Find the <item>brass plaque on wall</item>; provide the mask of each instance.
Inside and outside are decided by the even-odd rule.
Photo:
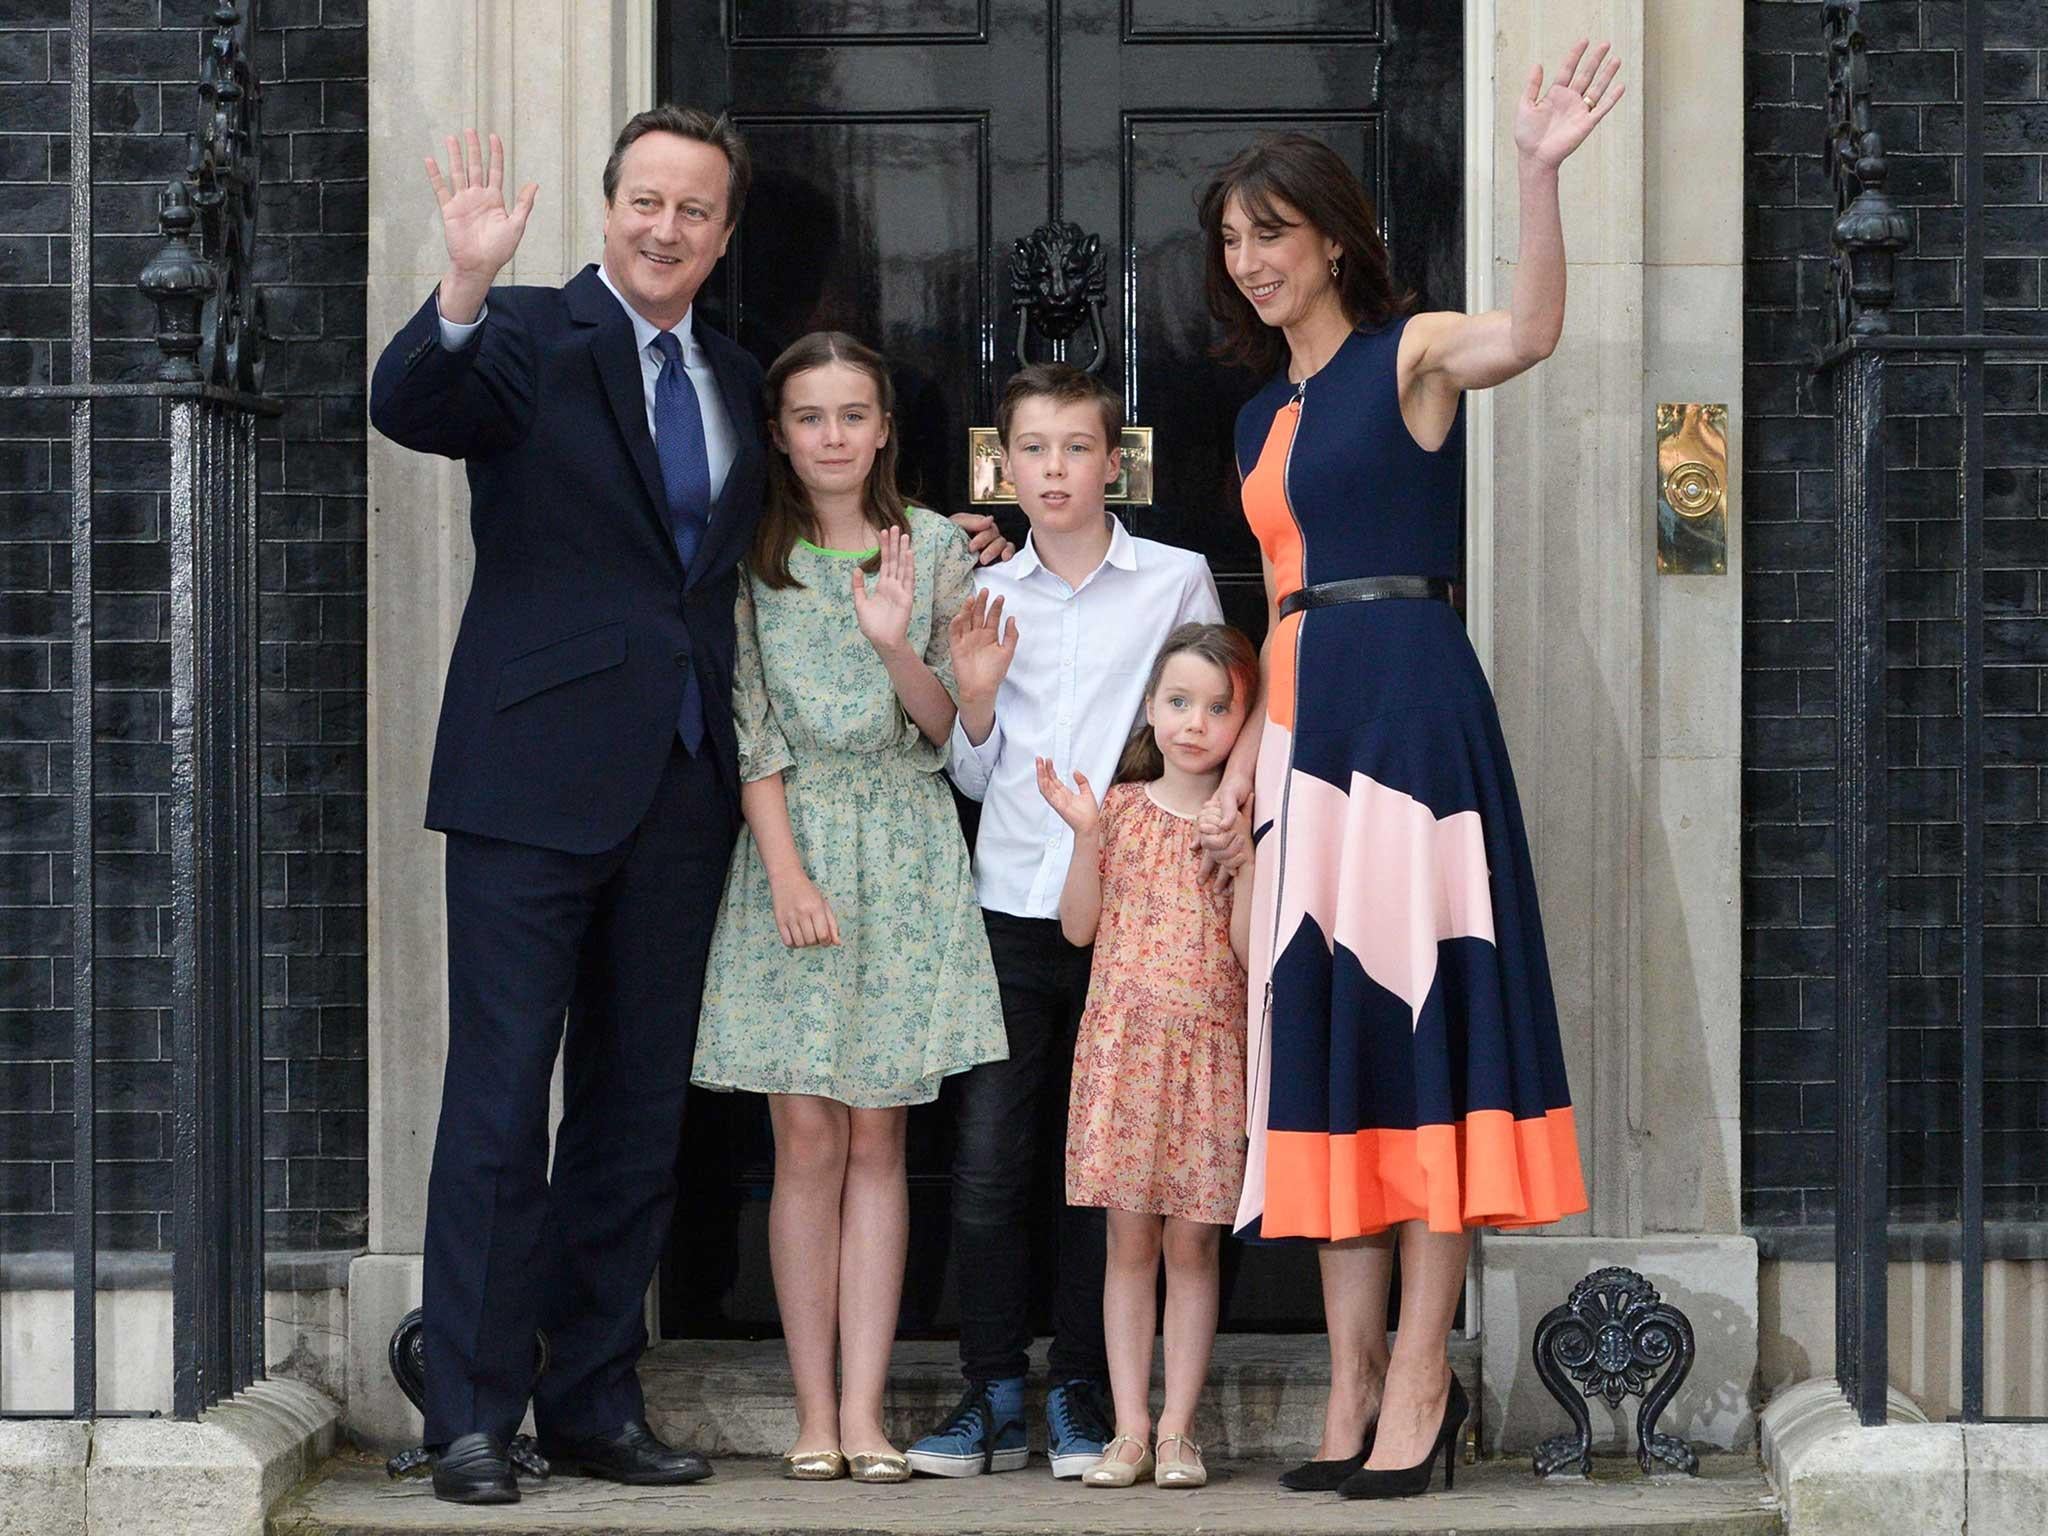
[[[1728,406],[1720,403],[1660,403],[1657,407],[1657,555],[1660,574],[1725,574],[1727,569],[1728,440]]]
[[[1004,476],[998,429],[992,426],[969,428],[969,449],[970,501],[975,505],[1016,504],[1017,498],[1014,484]],[[1109,486],[1105,499],[1112,504],[1151,505],[1153,498],[1152,428],[1127,426],[1123,429],[1120,444],[1120,476]]]

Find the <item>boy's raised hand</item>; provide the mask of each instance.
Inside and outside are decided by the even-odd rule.
[[[1068,789],[1059,778],[1050,759],[1038,756],[1035,760],[1038,786],[1043,797],[1079,839],[1095,834],[1099,826],[1100,808],[1085,776],[1077,770],[1074,775],[1075,789]]]
[[[949,650],[963,710],[969,702],[991,706],[1017,650],[1018,632],[1014,618],[1002,624],[1003,597],[991,599],[986,591],[977,591],[954,617],[949,627]]]
[[[852,570],[852,592],[857,626],[876,652],[885,659],[903,647],[914,605],[915,587],[914,559],[909,534],[894,528],[884,529],[879,542],[880,565],[872,591],[866,586],[866,575],[858,562]]]

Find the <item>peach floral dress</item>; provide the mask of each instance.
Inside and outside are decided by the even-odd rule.
[[[1112,786],[1103,802],[1101,825],[1102,906],[1093,955],[1091,984],[1077,1039],[1068,1118],[1066,1189],[1068,1202],[1228,1225],[1238,1204],[1245,1164],[1245,972],[1229,945],[1230,892],[1201,885],[1193,822],[1156,803],[1142,782]]]

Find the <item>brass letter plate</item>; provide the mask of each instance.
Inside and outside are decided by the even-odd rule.
[[[1660,574],[1725,574],[1727,568],[1728,408],[1725,404],[1661,403],[1657,406],[1657,557]]]
[[[975,505],[1016,504],[1017,498],[1014,484],[1004,476],[998,429],[992,426],[969,428],[968,462],[970,502]],[[1110,504],[1152,504],[1154,478],[1152,450],[1152,428],[1128,426],[1121,431],[1121,476],[1109,486],[1105,499]]]

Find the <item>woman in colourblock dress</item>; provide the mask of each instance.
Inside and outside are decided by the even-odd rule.
[[[1424,1492],[1438,1453],[1446,1465],[1469,1407],[1444,1351],[1465,1273],[1470,1229],[1551,1223],[1586,1206],[1536,889],[1509,760],[1488,685],[1448,596],[1461,571],[1462,393],[1519,375],[1549,353],[1563,324],[1564,268],[1557,168],[1620,96],[1616,61],[1579,43],[1547,95],[1534,72],[1514,124],[1521,160],[1521,249],[1510,311],[1408,314],[1363,187],[1338,154],[1306,134],[1281,135],[1247,151],[1216,175],[1203,200],[1210,308],[1228,329],[1228,353],[1272,376],[1239,415],[1236,442],[1246,515],[1262,548],[1271,605],[1263,720],[1242,738],[1219,799],[1234,808],[1255,778],[1255,882],[1250,957],[1248,1162],[1236,1227],[1246,1237],[1319,1239],[1333,1376],[1321,1449],[1282,1483],[1375,1498]],[[1402,1284],[1399,1326],[1390,1358],[1385,1315],[1397,1234]]]
[[[1045,758],[1037,763],[1040,793],[1075,833],[1075,851],[1059,900],[1061,928],[1069,943],[1094,946],[1088,996],[1077,1034],[1067,1124],[1067,1203],[1107,1209],[1104,1332],[1116,1414],[1115,1436],[1082,1479],[1088,1487],[1125,1488],[1148,1476],[1161,1488],[1191,1489],[1208,1480],[1201,1450],[1189,1434],[1211,1354],[1217,1317],[1220,1238],[1237,1205],[1244,1164],[1244,968],[1251,893],[1234,866],[1205,882],[1198,833],[1221,813],[1213,797],[1259,684],[1256,652],[1244,634],[1221,625],[1187,624],[1169,634],[1146,682],[1144,716],[1099,807],[1083,774],[1068,788]],[[1165,1266],[1165,1397],[1154,1456],[1149,1396],[1158,1276]]]
[[[739,591],[734,699],[745,819],[713,938],[692,1077],[698,1085],[768,1094],[777,1157],[769,1228],[771,1266],[797,1393],[798,1437],[785,1469],[792,1478],[904,1481],[911,1469],[882,1432],[881,1405],[902,1282],[908,1222],[904,1135],[907,1106],[933,1101],[945,1076],[1007,1055],[995,977],[960,828],[942,772],[954,714],[947,625],[971,594],[974,559],[962,532],[936,513],[905,505],[895,487],[889,377],[879,356],[842,333],[818,333],[795,342],[769,369],[765,384],[774,448],[761,530]]]

